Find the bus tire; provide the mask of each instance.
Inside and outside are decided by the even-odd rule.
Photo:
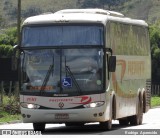
[[[128,118],[121,118],[123,119],[119,119],[119,124],[123,126],[127,126],[129,123],[129,122]]]
[[[112,119],[115,119],[116,117],[116,100],[115,95],[112,100],[112,107],[110,108],[111,110],[110,109],[111,114],[110,115],[110,119],[109,120],[104,122],[100,122],[100,126],[102,130],[111,130],[112,128]]]
[[[147,112],[146,107],[146,93],[144,91],[143,98],[143,113],[146,113]]]
[[[141,125],[143,120],[143,102],[141,97],[139,97],[138,107],[138,111],[136,115],[130,117],[130,125]]]
[[[100,121],[100,126],[102,130],[111,130],[112,128],[112,120],[107,120],[109,121],[101,122]]]
[[[34,131],[44,131],[45,129],[45,123],[33,123],[33,127]]]

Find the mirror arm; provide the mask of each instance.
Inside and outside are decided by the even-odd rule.
[[[113,52],[111,48],[105,48],[105,51],[108,55],[110,52],[112,57]]]
[[[16,62],[18,62],[16,57],[16,53],[19,48],[18,44],[17,46],[16,44],[13,48],[13,52],[12,61],[12,69],[13,71],[17,70],[17,67],[18,63]]]

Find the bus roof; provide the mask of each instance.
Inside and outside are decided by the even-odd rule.
[[[25,20],[23,24],[24,25],[41,24],[59,23],[102,23],[106,24],[107,21],[113,21],[122,22],[130,24],[140,25],[144,26],[148,26],[148,25],[145,21],[141,20],[138,20],[125,17],[124,15],[118,12],[105,10],[101,9],[68,9],[64,10],[61,10],[57,12],[53,13],[48,13],[35,16],[30,17]]]

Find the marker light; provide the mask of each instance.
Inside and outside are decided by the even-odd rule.
[[[21,106],[24,108],[32,109],[36,109],[40,108],[40,106],[35,104],[27,103],[21,103]]]
[[[99,107],[103,105],[104,105],[105,102],[103,101],[98,101],[100,102],[96,102],[84,105],[85,108],[92,108]]]

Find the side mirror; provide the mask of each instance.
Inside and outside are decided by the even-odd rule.
[[[116,56],[110,56],[109,58],[108,69],[109,67],[109,72],[115,72],[116,70]]]

